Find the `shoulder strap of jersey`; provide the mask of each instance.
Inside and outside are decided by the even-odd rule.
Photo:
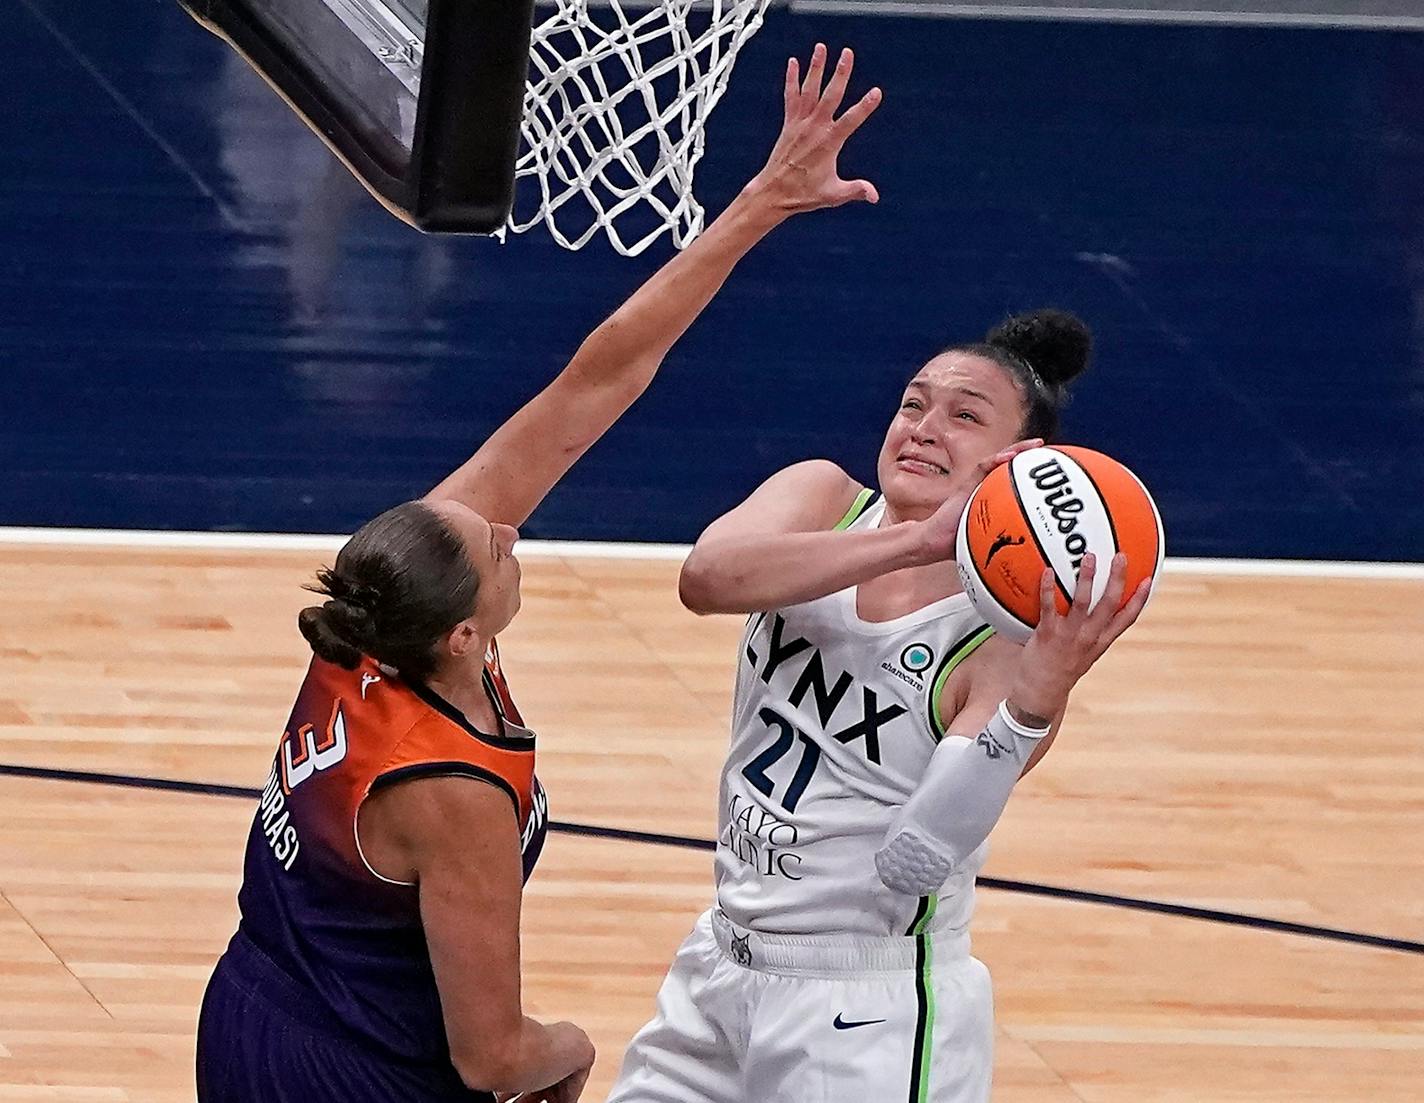
[[[963,637],[950,648],[942,659],[932,682],[928,700],[929,722],[936,742],[940,741],[947,735],[941,714],[940,703],[943,691],[950,677],[958,666],[994,634],[994,629],[987,625],[983,625]]]
[[[494,785],[509,796],[522,826],[531,808],[535,757],[532,742],[525,748],[493,744],[470,733],[442,714],[434,711],[412,727],[383,764],[371,783],[371,791],[397,782],[422,777],[445,776],[468,776]]]
[[[514,700],[501,665],[497,641],[492,639],[488,646],[485,657],[484,680],[502,720],[522,726],[524,722]]]
[[[864,487],[859,493],[847,511],[835,526],[833,531],[845,530],[857,520],[865,511],[869,504],[875,496],[875,492],[872,488]]]
[[[370,781],[371,790],[403,780],[429,776],[470,776],[497,786],[512,799],[521,826],[531,810],[534,781],[535,741],[532,733],[520,725],[498,667],[498,656],[492,644],[482,674],[485,688],[500,718],[500,734],[487,733],[474,727],[465,716],[428,687],[412,683],[405,687],[424,704],[424,714],[412,725]]]

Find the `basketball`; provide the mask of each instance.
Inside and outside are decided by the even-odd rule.
[[[1164,539],[1160,513],[1144,485],[1127,467],[1106,455],[1078,446],[1031,448],[991,472],[972,495],[960,521],[956,542],[957,567],[964,590],[985,620],[1006,637],[1022,643],[1029,638],[1040,617],[1039,583],[1045,568],[1052,568],[1057,580],[1057,605],[1060,612],[1068,611],[1083,556],[1092,552],[1099,563],[1090,598],[1094,607],[1108,586],[1110,559],[1121,550],[1128,558],[1122,601],[1126,602],[1143,580],[1155,576],[1163,561]]]

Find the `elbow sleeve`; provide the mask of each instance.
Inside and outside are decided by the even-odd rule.
[[[958,866],[983,843],[1002,813],[1011,792],[1038,743],[1048,732],[1024,727],[1010,716],[1003,702],[975,741],[955,736],[947,737],[934,751],[922,782],[895,818],[875,859],[880,879],[889,889],[910,895],[924,895],[938,891]]]

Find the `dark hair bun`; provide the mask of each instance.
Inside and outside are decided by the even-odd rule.
[[[328,602],[321,606],[307,607],[300,612],[298,620],[299,630],[318,657],[348,669],[355,669],[362,659],[363,650],[346,637],[347,633],[334,627],[331,608],[336,602]]]
[[[1042,309],[1010,317],[989,332],[984,340],[991,346],[1003,349],[1024,361],[1046,382],[1052,385],[1063,385],[1082,373],[1088,365],[1092,342],[1091,332],[1083,321],[1071,313],[1054,309]]]
[[[397,670],[407,682],[422,682],[435,675],[442,657],[442,638],[461,621],[475,613],[480,580],[460,535],[425,501],[407,501],[383,512],[357,530],[340,551],[332,568],[322,568],[305,588],[328,599],[322,605],[305,608],[299,615],[299,630],[319,657],[353,670],[364,656]]]
[[[349,669],[355,669],[364,654],[371,654],[376,642],[376,634],[372,608],[381,596],[375,588],[358,584],[333,571],[323,569],[318,572],[318,586],[311,588],[330,597],[323,605],[308,607],[299,614],[299,629],[319,657]]]

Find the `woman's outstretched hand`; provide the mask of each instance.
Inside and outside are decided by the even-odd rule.
[[[786,72],[784,125],[765,166],[747,187],[760,193],[781,212],[788,214],[838,206],[854,201],[878,202],[879,196],[874,184],[862,179],[845,181],[838,174],[837,159],[845,143],[875,110],[883,98],[879,88],[873,88],[837,118],[854,66],[853,52],[844,48],[827,85],[821,88],[828,54],[824,44],[816,44],[803,82],[797,58],[789,59]]]

